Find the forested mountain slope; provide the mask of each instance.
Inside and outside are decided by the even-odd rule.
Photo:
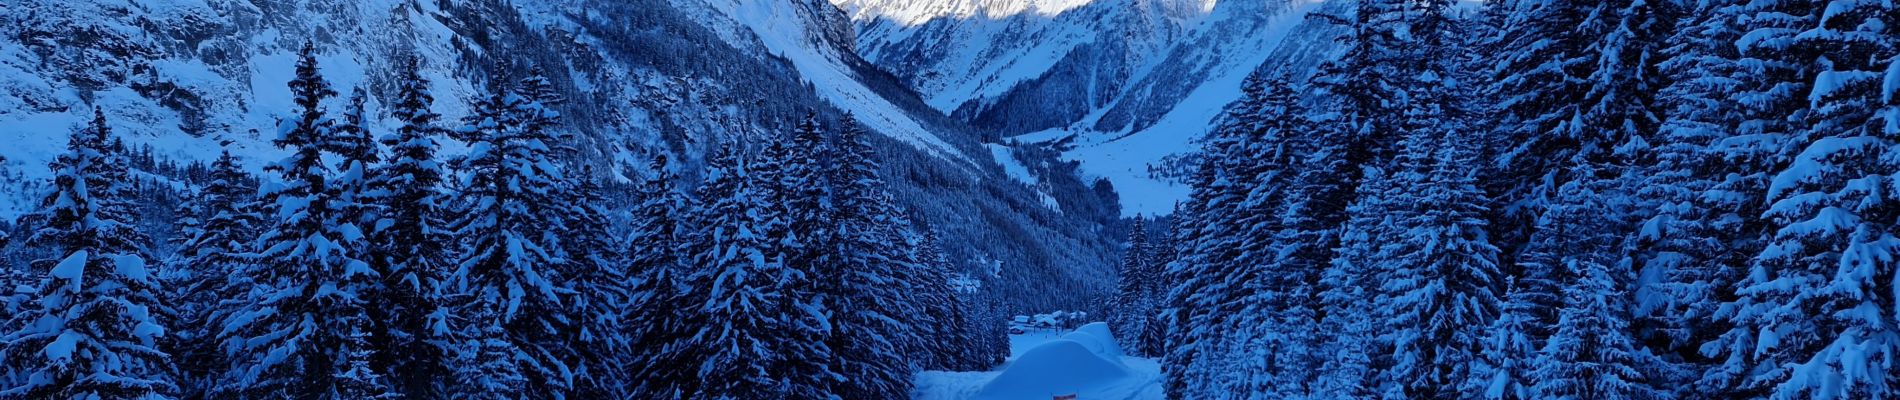
[[[968,271],[990,280],[1002,296],[1029,307],[1062,307],[1072,296],[1028,289],[1033,283],[1084,293],[1101,290],[1107,262],[1100,230],[1114,204],[1075,178],[1054,177],[1063,192],[1058,213],[1037,192],[1009,179],[961,123],[942,117],[896,81],[858,58],[845,15],[827,3],[803,1],[677,0],[519,2],[402,0],[354,1],[185,1],[181,2],[16,0],[0,3],[0,101],[1,151],[0,220],[18,216],[41,195],[48,164],[64,145],[64,133],[90,119],[90,109],[100,107],[137,156],[140,175],[180,191],[194,184],[183,172],[228,150],[252,171],[283,155],[270,142],[292,99],[287,88],[297,47],[313,42],[327,78],[343,95],[331,100],[339,110],[357,90],[363,91],[370,125],[388,129],[399,66],[414,58],[435,85],[435,110],[451,121],[468,115],[490,81],[510,81],[539,70],[566,100],[555,107],[585,141],[573,162],[592,166],[591,178],[613,185],[639,182],[652,155],[670,154],[683,178],[697,178],[704,158],[721,139],[740,138],[757,146],[789,135],[796,122],[815,111],[827,125],[849,112],[875,133],[901,204],[944,233],[948,250]]]

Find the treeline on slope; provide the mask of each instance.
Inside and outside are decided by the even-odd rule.
[[[139,211],[125,146],[112,136],[103,112],[73,135],[39,211],[21,219],[24,246],[34,278],[9,282],[0,350],[0,398],[888,398],[909,396],[912,374],[920,369],[985,370],[1007,355],[1003,316],[994,303],[958,291],[935,233],[910,220],[890,199],[865,132],[847,117],[832,130],[809,118],[790,137],[759,149],[733,140],[720,145],[698,190],[680,189],[664,156],[631,194],[639,204],[629,216],[607,215],[607,191],[585,166],[563,164],[576,145],[550,105],[563,101],[540,75],[495,82],[460,125],[432,113],[428,82],[407,65],[390,115],[402,124],[395,132],[371,132],[358,90],[341,114],[326,111],[325,101],[335,96],[306,44],[291,87],[296,110],[279,124],[276,143],[290,155],[266,168],[276,176],[251,178],[228,153],[208,168],[209,180],[182,203],[177,254],[160,256],[151,237],[132,223]],[[468,143],[468,155],[439,159],[435,152],[444,139]]]
[[[927,221],[948,240],[943,248],[962,271],[982,279],[984,296],[999,299],[1012,313],[1087,307],[1081,299],[1096,297],[1109,288],[1113,235],[1103,233],[1103,226],[1114,224],[1119,212],[1095,212],[1118,204],[1118,199],[1100,196],[1071,169],[1041,176],[1064,208],[1058,212],[1038,203],[1035,189],[1021,187],[997,174],[978,170],[997,168],[986,162],[968,163],[949,157],[934,155],[902,140],[875,134],[869,138],[880,152],[887,181],[899,201],[920,221]],[[674,75],[695,77],[693,81],[674,82],[655,95],[636,99],[636,106],[667,110],[699,108],[711,104],[741,104],[738,120],[755,119],[765,129],[792,129],[806,109],[818,108],[822,119],[834,118],[837,112],[825,108],[808,83],[793,79],[756,79],[798,75],[790,62],[775,56],[767,63],[749,62],[751,56],[718,40],[717,35],[659,0],[639,0],[596,5],[597,11],[574,19],[617,58]],[[911,89],[883,71],[851,58],[845,60],[863,83],[883,95],[967,157],[983,158],[989,152],[976,140],[979,133],[923,104]],[[664,118],[656,120],[665,148],[684,156],[705,145],[687,133],[699,127],[680,126]],[[748,82],[730,87],[699,84],[706,76]],[[681,175],[696,176],[700,160],[676,160],[689,166]],[[568,61],[584,69],[588,62]],[[1042,156],[1055,163],[1057,154]],[[689,52],[695,57],[676,57]]]
[[[1117,211],[1111,211],[1120,200],[1111,192],[1106,195],[1094,190],[1075,174],[1038,177],[1043,188],[1052,192],[1060,211],[1042,203],[1037,189],[1005,177],[1000,171],[987,175],[974,175],[961,164],[916,152],[904,153],[886,152],[883,166],[899,203],[911,205],[909,210],[947,238],[967,238],[953,241],[944,249],[963,271],[980,282],[980,297],[1001,302],[1008,316],[1055,309],[1085,309],[1093,305],[1090,301],[1110,292],[1113,279],[1111,272]],[[907,149],[895,139],[873,136],[872,141]],[[1059,162],[1051,152],[1049,162]],[[999,168],[991,163],[985,168]]]
[[[1359,0],[1343,15],[1317,16],[1344,25],[1340,55],[1309,81],[1256,77],[1206,143],[1176,237],[1182,257],[1166,270],[1166,388],[1172,398],[1254,398],[1767,398],[1866,399],[1900,397],[1900,323],[1896,323],[1896,231],[1900,229],[1900,176],[1900,8],[1889,2],[1846,0],[1583,1],[1545,0],[1486,2],[1478,12],[1460,16],[1449,0]]]
[[[1146,218],[1137,215],[1128,228],[1129,233],[1121,264],[1118,270],[1118,283],[1116,293],[1107,299],[1101,308],[1106,311],[1106,320],[1125,352],[1131,355],[1143,357],[1161,357],[1166,354],[1167,336],[1167,321],[1162,317],[1168,293],[1171,288],[1165,274],[1169,265],[1178,259],[1179,254],[1173,241],[1179,228],[1172,218],[1156,218],[1156,222],[1166,222],[1161,232],[1151,232]]]

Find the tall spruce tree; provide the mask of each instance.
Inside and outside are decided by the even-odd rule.
[[[1154,312],[1153,304],[1149,302],[1148,291],[1152,281],[1160,278],[1149,275],[1149,269],[1152,264],[1147,254],[1151,249],[1144,218],[1137,216],[1129,228],[1129,235],[1122,259],[1117,290],[1107,307],[1111,310],[1110,325],[1125,350],[1138,354],[1145,346],[1143,333],[1147,331],[1148,316]]]
[[[366,382],[351,370],[354,358],[369,354],[363,343],[351,334],[370,323],[364,310],[365,295],[372,292],[379,272],[366,261],[364,232],[355,221],[343,219],[354,205],[341,196],[324,156],[341,148],[334,121],[327,114],[322,102],[336,94],[319,74],[314,45],[306,43],[300,54],[296,78],[289,83],[297,113],[280,123],[279,134],[274,143],[292,154],[267,168],[281,179],[265,189],[265,204],[273,209],[274,228],[261,235],[256,245],[258,262],[237,273],[253,286],[240,297],[224,302],[231,311],[222,315],[219,345],[235,359],[214,392],[222,396],[245,397],[350,398],[366,393],[387,391],[382,381]]]
[[[824,238],[813,231],[798,229],[816,226],[813,210],[795,208],[816,204],[809,200],[796,197],[804,195],[816,166],[811,160],[818,149],[787,144],[785,140],[775,140],[759,154],[759,161],[749,167],[765,206],[760,210],[761,234],[767,243],[766,253],[779,262],[782,269],[778,289],[785,298],[774,312],[782,318],[774,347],[795,356],[782,357],[772,369],[781,373],[787,395],[796,398],[823,398],[842,379],[829,367],[834,357],[825,337],[831,333],[823,302],[828,299],[818,291],[819,272],[825,270],[819,263],[828,260],[821,254],[814,254]],[[815,130],[815,125],[805,125],[794,133],[794,143],[807,127]]]
[[[1485,181],[1490,194],[1500,200],[1492,231],[1508,262],[1515,263],[1540,214],[1542,204],[1556,188],[1542,182],[1555,180],[1548,174],[1560,171],[1575,153],[1581,134],[1574,117],[1582,106],[1581,96],[1589,92],[1585,80],[1567,78],[1590,76],[1595,65],[1584,51],[1590,40],[1606,36],[1614,21],[1603,18],[1612,15],[1613,4],[1586,1],[1542,0],[1510,2],[1492,6],[1501,29],[1488,50],[1488,58],[1496,62],[1486,95],[1495,100],[1490,139],[1494,162]],[[1549,306],[1562,299],[1541,299],[1542,293],[1552,293],[1560,287],[1531,287],[1536,283],[1520,280],[1528,295]]]
[[[831,186],[836,241],[817,251],[834,251],[836,263],[824,279],[835,282],[833,286],[820,288],[821,292],[832,293],[829,308],[835,311],[829,348],[837,355],[836,371],[846,379],[833,394],[846,398],[883,398],[908,396],[914,367],[900,350],[918,341],[913,328],[902,323],[907,306],[904,282],[895,280],[896,269],[909,266],[900,263],[903,250],[890,240],[895,214],[879,173],[879,167],[865,131],[847,114],[832,142],[832,167],[826,175]]]
[[[693,231],[687,219],[696,207],[692,199],[673,186],[675,177],[664,155],[655,158],[650,167],[650,174],[639,190],[640,203],[630,221],[632,227],[625,254],[633,283],[628,314],[622,318],[630,330],[632,355],[628,367],[633,380],[632,395],[643,398],[689,397],[696,392],[696,371],[674,366],[686,364],[694,355],[681,350],[692,333],[689,327],[694,309],[699,303],[695,298],[705,292],[688,289],[686,278],[691,269],[684,256]]]
[[[1736,283],[1718,290],[1734,293],[1734,300],[1713,309],[1715,323],[1731,326],[1714,341],[1704,344],[1701,353],[1712,357],[1715,365],[1704,370],[1696,387],[1714,395],[1732,397],[1765,397],[1767,383],[1754,377],[1765,368],[1758,356],[1758,328],[1733,326],[1753,318],[1763,301],[1741,293],[1749,274],[1758,271],[1755,259],[1767,247],[1776,229],[1770,219],[1760,218],[1769,207],[1768,188],[1777,172],[1786,168],[1800,149],[1797,139],[1805,136],[1812,113],[1808,96],[1819,70],[1817,63],[1819,48],[1802,44],[1794,38],[1805,29],[1818,25],[1818,2],[1800,1],[1738,3],[1737,29],[1741,36],[1734,42],[1737,68],[1748,73],[1740,75],[1738,87],[1727,88],[1739,114],[1735,134],[1711,146],[1712,156],[1732,173],[1715,172],[1723,176],[1702,197],[1720,200],[1739,218],[1734,218],[1738,252]]]
[[[1661,86],[1657,69],[1671,11],[1667,3],[1552,1],[1514,8],[1508,45],[1519,49],[1508,50],[1491,93],[1500,99],[1496,138],[1518,144],[1500,153],[1500,169],[1491,180],[1495,194],[1503,204],[1493,222],[1496,241],[1513,263],[1525,297],[1536,304],[1531,313],[1534,341],[1548,336],[1563,305],[1562,291],[1576,277],[1568,266],[1583,258],[1624,269],[1633,267],[1622,261],[1623,238],[1614,236],[1629,232],[1650,208],[1634,202],[1640,164],[1644,165],[1661,116],[1654,94]],[[1632,285],[1629,271],[1615,273],[1618,289]],[[1560,39],[1538,36],[1564,31]]]
[[[1627,294],[1617,289],[1618,279],[1612,277],[1608,266],[1591,260],[1577,260],[1569,265],[1580,275],[1564,290],[1566,302],[1554,332],[1537,356],[1535,368],[1530,377],[1537,383],[1530,389],[1536,398],[1564,399],[1651,399],[1663,397],[1638,367],[1646,362],[1639,346],[1629,336]]]
[[[1284,178],[1254,183],[1257,188],[1286,185],[1272,217],[1278,222],[1243,224],[1248,231],[1266,232],[1267,238],[1246,239],[1267,245],[1245,245],[1244,262],[1257,264],[1258,271],[1245,283],[1244,313],[1271,319],[1264,323],[1242,322],[1242,328],[1262,331],[1253,335],[1268,340],[1267,362],[1275,372],[1253,373],[1251,390],[1265,390],[1268,396],[1303,396],[1315,389],[1310,383],[1324,363],[1319,354],[1320,296],[1325,290],[1317,285],[1324,270],[1333,263],[1349,205],[1356,200],[1365,167],[1382,163],[1397,151],[1399,127],[1395,109],[1405,97],[1400,88],[1406,2],[1384,0],[1365,0],[1352,4],[1344,16],[1319,15],[1345,30],[1337,39],[1345,52],[1322,66],[1310,83],[1324,94],[1318,96],[1330,112],[1305,115],[1290,120],[1303,125],[1276,127],[1273,135],[1286,138],[1281,151],[1268,147],[1266,165],[1275,165],[1275,152],[1299,158],[1276,169]],[[1274,199],[1253,197],[1248,202],[1275,203]],[[1259,211],[1242,211],[1257,216]]]
[[[463,190],[449,226],[463,240],[455,270],[450,276],[460,313],[469,316],[492,315],[485,319],[464,318],[464,326],[451,329],[474,334],[457,340],[498,353],[513,353],[503,358],[524,378],[524,393],[535,398],[562,398],[571,394],[576,380],[572,352],[580,349],[562,339],[563,332],[574,332],[576,319],[567,300],[572,295],[562,263],[561,228],[567,223],[559,209],[569,199],[564,196],[565,176],[550,160],[549,110],[511,91],[505,83],[496,83],[488,96],[476,103],[467,124],[457,136],[474,139],[469,154],[457,160]]]
[[[1297,156],[1283,133],[1290,127],[1309,127],[1292,86],[1286,80],[1250,77],[1243,88],[1243,99],[1231,107],[1223,123],[1205,139],[1202,161],[1191,178],[1194,189],[1180,216],[1191,228],[1183,231],[1177,241],[1182,258],[1163,274],[1172,285],[1167,298],[1167,346],[1171,349],[1163,361],[1166,393],[1179,397],[1204,397],[1235,390],[1215,386],[1214,365],[1235,356],[1219,346],[1235,343],[1231,319],[1238,318],[1245,293],[1242,286],[1258,275],[1258,264],[1242,263],[1243,254],[1252,251],[1256,260],[1268,254],[1267,241],[1255,238],[1259,233],[1276,231],[1264,228],[1243,228],[1245,219],[1264,224],[1278,223],[1272,208],[1277,207],[1281,172],[1290,168]],[[1249,213],[1236,209],[1243,205],[1254,208]],[[1231,380],[1227,385],[1241,385]]]
[[[1734,328],[1719,341],[1729,360],[1710,374],[1732,382],[1739,393],[1780,398],[1878,398],[1895,396],[1900,379],[1889,361],[1900,351],[1900,330],[1888,312],[1894,287],[1894,222],[1900,208],[1888,194],[1894,163],[1895,124],[1881,108],[1892,104],[1895,81],[1889,79],[1896,51],[1895,6],[1881,2],[1839,1],[1750,3],[1754,23],[1763,23],[1739,42],[1747,56],[1760,55],[1797,66],[1806,80],[1806,109],[1790,115],[1799,152],[1768,181],[1766,218],[1775,231],[1736,288],[1740,298],[1728,307]],[[1786,53],[1770,55],[1756,53],[1757,46],[1786,46]]]
[[[1700,347],[1728,329],[1727,322],[1714,316],[1721,306],[1735,299],[1733,286],[1767,234],[1761,215],[1762,196],[1736,193],[1736,185],[1758,186],[1763,172],[1757,157],[1728,157],[1724,149],[1744,148],[1746,108],[1739,93],[1757,78],[1744,71],[1736,43],[1741,36],[1741,1],[1718,1],[1699,4],[1669,41],[1668,59],[1659,66],[1670,85],[1662,89],[1658,101],[1665,106],[1665,117],[1649,157],[1656,163],[1644,170],[1639,199],[1656,210],[1629,238],[1632,260],[1638,269],[1633,326],[1638,340],[1673,366],[1653,377],[1682,397],[1721,395],[1716,388],[1695,383],[1716,360],[1701,353]]]
[[[1523,247],[1535,242],[1536,222],[1564,183],[1585,177],[1568,175],[1579,162],[1592,162],[1605,167],[1631,165],[1659,125],[1660,114],[1654,95],[1661,86],[1657,65],[1664,58],[1659,54],[1670,26],[1666,2],[1541,0],[1510,6],[1503,37],[1492,48],[1497,65],[1488,95],[1496,100],[1492,139],[1497,142],[1495,170],[1487,180],[1490,192],[1502,202],[1493,225],[1494,236],[1510,262],[1526,251]],[[1527,293],[1554,293],[1563,286],[1558,286],[1526,289]],[[1562,299],[1551,298],[1539,301],[1554,308]],[[1623,171],[1598,168],[1598,172],[1613,174]],[[1547,325],[1553,316],[1539,316]]]
[[[1165,356],[1167,352],[1166,344],[1168,328],[1166,320],[1166,312],[1169,291],[1172,287],[1166,276],[1168,266],[1180,257],[1175,241],[1180,231],[1179,218],[1169,217],[1158,235],[1151,236],[1151,242],[1147,251],[1150,256],[1146,268],[1146,275],[1150,278],[1143,290],[1149,302],[1150,311],[1146,318],[1143,331],[1128,333],[1142,336],[1141,342],[1144,347],[1132,350],[1150,357],[1159,358]]]
[[[807,388],[833,388],[841,386],[844,378],[836,366],[839,356],[830,336],[836,334],[834,323],[838,317],[838,277],[841,272],[838,254],[832,251],[839,241],[838,231],[831,218],[834,211],[831,185],[828,174],[835,165],[831,164],[834,147],[826,138],[815,114],[808,114],[795,126],[789,141],[774,141],[789,144],[779,146],[782,156],[773,203],[782,204],[784,235],[778,235],[787,240],[782,248],[786,268],[804,276],[787,290],[798,300],[788,305],[801,308],[798,312],[788,314],[788,336],[803,343],[808,356],[789,360],[781,367],[794,380],[791,384],[793,393],[802,393]]]
[[[1311,389],[1312,374],[1321,363],[1315,354],[1319,313],[1317,300],[1321,290],[1315,286],[1325,265],[1331,264],[1346,206],[1354,195],[1351,181],[1358,178],[1344,170],[1356,168],[1347,143],[1357,139],[1337,136],[1323,138],[1303,133],[1315,131],[1338,133],[1353,131],[1331,129],[1358,123],[1343,119],[1324,121],[1314,119],[1290,84],[1280,81],[1272,83],[1266,94],[1266,107],[1257,115],[1259,133],[1250,157],[1243,160],[1251,165],[1238,171],[1250,191],[1238,208],[1226,211],[1239,215],[1239,231],[1235,236],[1241,272],[1229,279],[1242,314],[1233,318],[1233,329],[1258,331],[1244,334],[1259,343],[1231,342],[1243,346],[1263,346],[1264,361],[1246,364],[1268,368],[1263,371],[1248,371],[1244,391],[1268,390],[1268,396],[1302,396]]]
[[[603,188],[591,178],[591,168],[585,168],[569,185],[568,200],[562,220],[569,221],[562,234],[564,269],[561,274],[573,292],[566,304],[575,314],[574,329],[562,332],[577,376],[576,396],[584,398],[623,397],[625,378],[616,364],[628,353],[628,339],[624,334],[620,314],[628,302],[627,274],[622,263],[624,257],[619,239],[610,229],[613,225],[603,204],[606,200]]]
[[[53,250],[57,257],[32,261],[33,268],[47,273],[32,301],[9,319],[0,358],[7,360],[5,387],[0,389],[0,397],[59,399],[167,399],[178,391],[171,374],[172,357],[160,346],[167,329],[160,317],[167,314],[143,249],[151,240],[132,225],[131,195],[124,155],[110,146],[111,132],[103,113],[96,109],[91,124],[72,134],[67,151],[50,164],[54,175],[53,190],[41,202],[41,210],[28,218],[36,229],[27,242]]]
[[[980,353],[981,343],[979,321],[973,319],[975,312],[965,298],[970,295],[958,291],[954,286],[954,267],[941,243],[943,239],[936,230],[918,225],[912,229],[921,233],[912,235],[918,261],[920,295],[911,300],[924,309],[924,317],[914,322],[919,328],[929,331],[924,339],[925,353],[918,356],[925,359],[920,364],[926,370],[981,371],[991,366]]]
[[[1532,375],[1539,349],[1530,336],[1530,313],[1535,305],[1522,292],[1514,282],[1509,282],[1501,306],[1500,315],[1487,327],[1482,349],[1483,358],[1471,365],[1471,372],[1461,386],[1461,396],[1465,398],[1502,399],[1511,400],[1536,398],[1531,390]]]
[[[687,278],[693,290],[706,290],[704,303],[691,313],[696,329],[680,351],[694,355],[685,366],[695,371],[699,392],[686,394],[685,398],[706,399],[776,398],[784,396],[786,388],[772,370],[781,358],[801,355],[778,352],[773,339],[782,322],[778,304],[787,300],[776,282],[783,274],[779,260],[765,253],[770,246],[762,234],[760,215],[766,205],[736,144],[723,144],[710,163],[707,178],[699,195],[707,203],[697,214],[700,242],[691,256],[695,271]]]
[[[396,97],[390,107],[390,115],[401,124],[393,134],[382,137],[379,141],[390,149],[388,162],[377,168],[370,185],[375,194],[372,198],[380,213],[372,234],[374,260],[386,270],[381,280],[385,304],[373,315],[380,326],[372,340],[382,349],[404,349],[380,354],[375,367],[387,372],[399,392],[411,397],[442,397],[450,355],[436,343],[449,335],[447,308],[443,301],[445,286],[444,279],[452,265],[450,250],[454,242],[445,219],[450,198],[445,188],[445,170],[436,153],[447,130],[439,124],[441,116],[432,110],[434,99],[428,79],[420,75],[420,61],[412,58],[401,71]]]
[[[1413,197],[1407,211],[1399,213],[1390,232],[1400,250],[1397,258],[1385,261],[1390,266],[1381,272],[1383,283],[1381,301],[1384,342],[1393,346],[1392,361],[1385,379],[1401,386],[1408,397],[1446,398],[1459,396],[1459,387],[1471,377],[1470,366],[1480,358],[1484,328],[1497,316],[1499,273],[1496,250],[1485,233],[1485,201],[1471,173],[1475,160],[1472,150],[1431,130],[1419,130],[1407,142],[1406,149],[1419,154],[1409,158],[1396,179],[1402,187],[1409,187]]]
[[[1406,98],[1400,110],[1398,125],[1407,132],[1391,178],[1402,191],[1369,192],[1362,196],[1405,196],[1401,199],[1379,200],[1392,215],[1391,225],[1379,230],[1388,235],[1392,253],[1379,271],[1382,344],[1393,346],[1385,377],[1409,397],[1458,398],[1461,386],[1472,376],[1470,366],[1480,359],[1482,328],[1497,317],[1499,278],[1498,250],[1490,241],[1485,220],[1490,210],[1473,172],[1478,165],[1476,145],[1455,136],[1467,133],[1474,113],[1465,104],[1471,92],[1456,71],[1462,32],[1451,18],[1449,0],[1416,3],[1410,23],[1410,50],[1406,57]]]
[[[1396,259],[1397,246],[1387,239],[1397,235],[1392,229],[1393,206],[1387,203],[1398,198],[1394,183],[1382,169],[1374,167],[1362,173],[1365,182],[1360,189],[1362,194],[1347,210],[1350,219],[1342,229],[1340,245],[1330,266],[1322,272],[1320,302],[1325,318],[1321,321],[1320,331],[1333,333],[1320,344],[1321,363],[1313,394],[1342,399],[1370,399],[1379,396],[1375,382],[1377,362],[1384,362],[1380,355],[1388,353],[1376,339],[1378,320],[1373,314],[1380,308],[1366,299],[1376,299],[1381,288],[1374,285],[1389,260]]]
[[[181,397],[193,398],[205,396],[204,391],[211,385],[224,359],[215,343],[217,306],[221,300],[235,298],[252,284],[236,272],[244,270],[244,265],[255,261],[246,255],[253,253],[252,242],[265,226],[261,213],[257,210],[255,178],[241,168],[236,158],[226,151],[211,166],[207,180],[196,199],[201,221],[185,235],[170,282],[171,301],[178,309],[179,328],[174,336],[178,339],[174,354],[181,379]]]

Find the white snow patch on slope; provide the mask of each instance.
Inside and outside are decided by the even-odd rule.
[[[986,143],[985,145],[990,151],[991,155],[995,162],[1002,166],[1006,175],[1035,191],[1042,205],[1057,212],[1061,212],[1062,208],[1058,200],[1046,191],[1037,176],[1017,159],[1013,156],[1011,148],[1002,144]]]
[[[802,78],[812,84],[820,96],[835,106],[853,112],[866,127],[910,144],[935,156],[966,162],[972,162],[967,156],[925,128],[901,108],[862,83],[835,55],[827,54],[818,46],[798,42],[808,36],[793,4],[783,1],[738,0],[734,2],[715,4],[724,8],[720,10],[751,30],[768,51],[790,61],[799,71]]]
[[[1088,32],[1075,25],[1045,26],[1044,39],[1022,49],[999,48],[992,45],[993,38],[1023,28],[1013,25],[986,25],[987,29],[973,31],[972,39],[961,41],[962,50],[952,53],[956,58],[955,62],[943,64],[942,71],[969,71],[965,78],[947,81],[943,87],[931,89],[925,99],[931,106],[947,113],[971,101],[998,98],[1019,84],[1041,77],[1054,65],[1076,48],[1095,42],[1096,32]],[[989,54],[1000,50],[1014,53],[1001,56]]]
[[[1025,166],[1018,161],[1013,155],[1010,147],[999,144],[990,143],[985,145],[990,151],[995,162],[1002,166],[1007,175],[1013,179],[1028,185],[1036,185],[1038,181],[1037,177]]]

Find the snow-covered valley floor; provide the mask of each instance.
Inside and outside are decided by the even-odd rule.
[[[1058,395],[1077,395],[1078,400],[1164,399],[1159,364],[1155,359],[1125,356],[1108,335],[1104,325],[1097,323],[1075,330],[1034,330],[1010,336],[1011,354],[1009,360],[992,371],[972,372],[928,371],[918,374],[914,400],[1032,400],[1051,399]]]

